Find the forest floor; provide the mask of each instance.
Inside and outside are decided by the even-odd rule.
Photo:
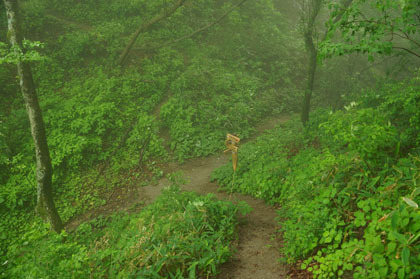
[[[188,160],[182,164],[173,162],[164,167],[164,173],[170,173],[180,170],[188,183],[180,186],[183,190],[196,192],[200,194],[206,194],[213,193],[217,198],[234,202],[245,201],[254,210],[245,217],[240,217],[240,222],[238,230],[238,239],[234,245],[235,252],[231,260],[221,267],[221,272],[218,276],[219,279],[256,279],[287,278],[287,266],[277,262],[281,255],[279,251],[281,243],[278,236],[279,225],[276,220],[277,214],[277,208],[267,205],[262,200],[236,193],[231,194],[219,191],[218,185],[210,180],[211,172],[229,161],[229,156],[222,153],[207,157]],[[83,215],[67,224],[67,229],[71,230],[75,228],[81,223],[101,214],[106,215],[110,213],[123,210],[130,211],[136,211],[143,206],[151,203],[160,195],[163,188],[171,185],[167,178],[162,178],[156,184],[115,193],[105,206]],[[290,116],[281,116],[265,120],[259,125],[255,134],[249,141],[254,139],[266,130],[274,128],[277,124],[286,122]]]

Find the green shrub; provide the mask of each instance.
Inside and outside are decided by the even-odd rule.
[[[366,90],[358,97],[358,101],[361,107],[372,107],[376,108],[388,119],[390,123],[398,129],[399,133],[399,140],[400,150],[405,156],[414,146],[419,146],[420,124],[419,105],[420,107],[420,90],[419,77],[420,73],[414,73],[414,78],[396,83],[385,83],[380,87],[376,89]]]
[[[313,274],[315,278],[388,278],[417,278],[420,274],[419,250],[420,246],[420,223],[419,198],[420,160],[417,145],[417,126],[418,90],[412,84],[404,88],[399,85],[400,90],[407,90],[400,95],[384,93],[380,102],[370,108],[364,100],[359,104],[353,103],[341,111],[332,112],[325,110],[315,111],[307,127],[299,131],[297,123],[290,123],[284,127],[279,127],[269,134],[261,136],[254,142],[240,147],[238,169],[234,176],[229,163],[218,169],[211,175],[224,189],[243,192],[281,206],[279,217],[284,244],[282,250],[285,262],[298,264]]]
[[[167,103],[163,105],[160,114],[164,126],[168,128],[171,139],[171,146],[177,159],[181,161],[187,158],[208,155],[220,149],[224,137],[227,132],[234,133],[243,138],[248,137],[254,129],[255,123],[264,116],[269,114],[273,108],[273,102],[269,105],[270,101],[261,88],[261,83],[258,79],[239,71],[229,71],[221,61],[213,59],[200,58],[194,60],[184,73],[172,84],[171,88],[173,95]]]
[[[51,233],[49,227],[38,223],[33,225],[25,234],[21,236],[22,241],[11,245],[8,250],[7,260],[2,264],[4,269],[0,274],[1,278],[89,278],[89,272],[87,247],[72,241],[68,239],[69,236],[64,232],[60,234]]]
[[[230,244],[235,235],[235,229],[237,213],[246,214],[250,209],[244,202],[237,205],[215,199],[213,195],[202,196],[189,192],[180,192],[179,188],[173,186],[164,191],[155,202],[137,214],[131,215],[121,213],[108,217],[100,217],[87,223],[81,224],[75,232],[70,234],[63,233],[59,235],[49,232],[48,228],[40,226],[33,227],[31,231],[22,236],[22,243],[9,248],[5,270],[0,276],[6,278],[57,278],[104,278],[191,278],[204,277],[217,274],[219,265],[227,261],[231,253]]]
[[[284,179],[290,171],[290,164],[289,157],[294,155],[298,148],[304,144],[302,129],[298,121],[295,120],[288,123],[286,127],[279,127],[262,135],[254,142],[241,145],[238,154],[238,167],[234,175],[231,163],[230,163],[215,170],[211,176],[212,180],[216,180],[225,190],[232,191],[237,191],[255,196],[263,199],[271,203],[275,202],[281,199],[287,191],[287,187],[283,185]]]
[[[409,160],[405,159],[401,160],[393,172],[389,173],[378,186],[371,189],[370,195],[366,193],[362,196],[354,196],[356,207],[341,207],[348,212],[341,213],[341,220],[345,221],[330,230],[327,226],[324,230],[323,237],[320,242],[321,246],[317,253],[305,261],[301,268],[305,268],[309,266],[316,278],[341,278],[345,272],[352,271],[354,278],[416,278],[419,274],[420,263],[419,258],[420,214],[418,207],[420,189],[416,186],[419,180],[420,166],[419,157],[414,157]],[[368,179],[371,185],[377,183],[379,179]],[[336,204],[340,204],[338,199],[334,199]]]
[[[376,110],[367,108],[369,109],[350,109],[346,112],[339,111],[335,113],[325,122],[320,124],[321,131],[321,143],[334,148],[345,148],[350,151],[355,151],[363,160],[372,165],[383,164],[396,155],[398,144],[398,135],[395,128],[382,113]]]

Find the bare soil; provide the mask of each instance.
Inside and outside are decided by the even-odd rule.
[[[213,193],[217,198],[234,202],[245,201],[253,208],[252,212],[245,217],[241,217],[238,232],[238,239],[234,245],[235,252],[231,260],[221,267],[221,272],[218,276],[219,279],[270,279],[287,278],[288,267],[278,262],[280,256],[279,249],[281,244],[278,235],[279,226],[275,219],[277,218],[276,208],[266,204],[261,200],[236,193],[230,194],[219,191],[218,185],[210,180],[211,172],[229,161],[229,155],[218,154],[208,157],[189,160],[183,164],[171,163],[165,167],[165,172],[181,171],[188,182],[180,187],[184,190],[196,192],[200,194]],[[67,230],[72,230],[82,222],[93,217],[110,211],[131,210],[152,203],[160,194],[162,189],[171,183],[164,177],[157,184],[115,193],[110,201],[103,207],[78,218],[67,225]],[[277,124],[287,121],[289,117],[285,116],[265,120],[258,128],[254,138],[265,130],[273,128]]]
[[[220,279],[259,279],[286,278],[286,267],[278,262],[280,256],[279,249],[281,244],[276,236],[279,228],[278,224],[275,220],[276,216],[276,208],[266,204],[261,200],[236,193],[231,195],[224,192],[220,192],[217,184],[210,181],[210,175],[213,170],[229,161],[229,155],[217,155],[200,159],[191,160],[176,169],[182,171],[188,183],[182,186],[182,189],[188,191],[194,191],[200,194],[214,193],[217,198],[224,200],[229,200],[234,202],[241,201],[247,202],[254,210],[246,216],[241,218],[238,230],[238,239],[235,245],[236,252],[231,261],[222,266],[221,273],[218,277]],[[170,184],[167,179],[162,179],[157,186],[148,186],[143,188],[140,194],[145,200],[146,205],[151,202],[160,194],[162,189]]]
[[[247,202],[254,210],[246,216],[241,218],[238,233],[239,238],[235,245],[236,252],[231,260],[222,267],[218,279],[271,279],[286,278],[287,269],[286,265],[281,264],[277,261],[281,256],[279,252],[280,244],[278,234],[279,226],[275,219],[277,218],[276,208],[266,204],[261,200],[248,196],[242,195],[237,193],[231,194],[220,192],[217,184],[210,181],[211,172],[229,161],[229,155],[218,154],[209,157],[190,160],[181,165],[173,164],[168,169],[182,171],[188,182],[180,188],[184,190],[189,191],[194,191],[200,194],[214,193],[217,198],[224,200],[229,200],[234,202],[241,201]],[[139,194],[144,198],[146,204],[150,203],[160,194],[162,189],[170,184],[167,179],[161,179],[157,185],[144,187]],[[276,124],[286,121],[289,117],[282,117],[265,120],[258,128],[255,137],[265,130],[273,128]]]

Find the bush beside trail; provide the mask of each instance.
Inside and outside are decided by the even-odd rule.
[[[236,218],[238,213],[247,214],[250,209],[244,202],[234,206],[231,202],[219,201],[212,195],[200,196],[191,192],[181,192],[177,186],[171,186],[153,203],[136,214],[118,213],[111,216],[97,218],[81,225],[71,234],[63,233],[59,235],[51,232],[47,226],[40,230],[36,225],[23,236],[23,245],[14,245],[9,248],[6,262],[2,266],[1,278],[104,278],[190,278],[214,276],[218,273],[218,267],[229,259],[232,253],[230,246],[232,240],[236,237],[235,228],[238,222]]]
[[[388,84],[380,89],[366,91],[342,111],[318,110],[312,114],[312,120],[305,129],[297,119],[260,137],[254,142],[246,144],[240,150],[240,164],[234,176],[229,164],[216,170],[211,177],[227,189],[249,194],[280,206],[279,215],[284,243],[284,261],[295,264],[312,273],[315,278],[343,278],[351,274],[356,278],[417,278],[420,274],[420,211],[418,207],[420,200],[420,156],[419,143],[420,127],[419,123],[420,89],[418,78],[403,82]]]

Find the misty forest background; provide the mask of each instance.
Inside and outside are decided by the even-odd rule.
[[[15,65],[30,65],[43,118],[53,170],[52,179],[53,200],[64,227],[87,212],[105,206],[116,191],[122,194],[160,180],[168,162],[181,162],[223,151],[226,132],[244,139],[251,137],[265,118],[286,115],[291,119],[240,147],[240,162],[234,175],[231,163],[215,170],[211,177],[225,190],[249,194],[279,208],[277,222],[281,223],[282,262],[306,271],[312,278],[418,278],[420,274],[420,151],[420,3],[415,0],[388,1],[384,0],[258,0],[239,1],[171,0],[154,1],[138,0],[4,0],[0,9],[0,278],[204,278],[217,275],[221,264],[230,260],[238,213],[248,213],[250,207],[179,190],[180,174],[168,175],[172,185],[150,206],[135,205],[122,212],[115,210],[83,222],[76,228],[56,232],[37,213],[37,166],[30,124]],[[16,2],[23,42],[11,47],[6,14],[6,2]]]

